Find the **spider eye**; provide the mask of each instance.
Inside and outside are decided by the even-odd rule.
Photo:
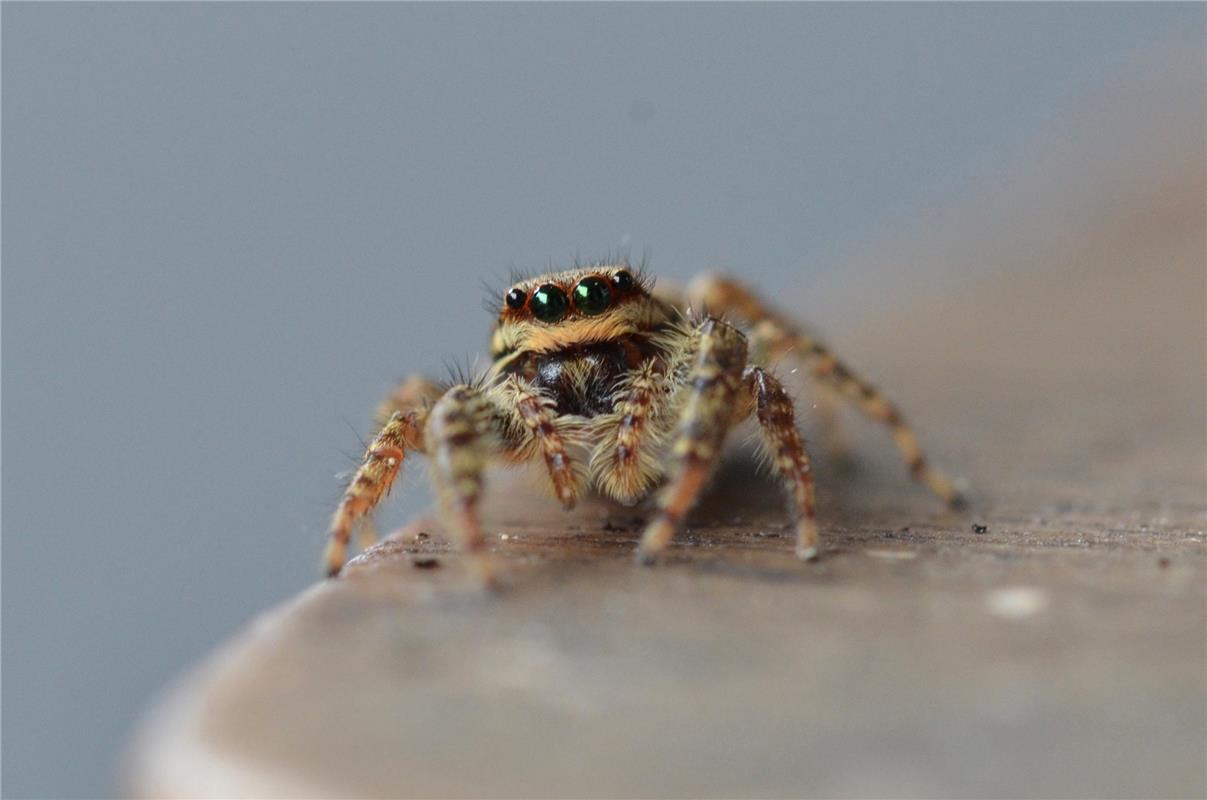
[[[634,285],[634,280],[632,276],[628,271],[621,270],[612,275],[611,279],[613,286],[620,291],[626,292],[632,289]]]
[[[550,284],[546,284],[541,286],[533,293],[531,303],[532,310],[537,319],[543,322],[550,323],[555,322],[564,316],[569,306],[569,300],[566,294],[560,287]]]
[[[575,306],[581,313],[591,316],[601,313],[609,306],[611,294],[607,284],[601,277],[588,277],[581,280],[573,290]]]
[[[515,310],[522,308],[527,298],[526,293],[520,289],[516,288],[510,290],[505,297],[505,302],[508,308]]]

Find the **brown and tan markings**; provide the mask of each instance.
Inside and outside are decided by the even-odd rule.
[[[325,561],[328,575],[339,574],[354,530],[368,528],[371,512],[388,492],[407,456],[416,451],[428,457],[442,521],[488,584],[494,577],[477,511],[488,463],[541,463],[554,497],[569,509],[588,486],[627,505],[638,503],[660,487],[656,507],[638,548],[638,559],[648,564],[668,545],[716,470],[728,432],[748,417],[756,419],[762,450],[785,489],[796,534],[796,553],[803,559],[814,559],[820,550],[810,458],[796,423],[793,400],[768,366],[771,359],[798,357],[831,395],[844,397],[888,428],[911,474],[953,507],[961,501],[950,479],[929,464],[900,413],[882,394],[854,374],[810,334],[764,304],[734,280],[706,275],[692,282],[684,296],[652,290],[651,282],[627,263],[605,263],[519,280],[504,293],[490,345],[493,364],[481,380],[443,387],[424,378],[410,378],[378,408],[378,429],[333,516]]]

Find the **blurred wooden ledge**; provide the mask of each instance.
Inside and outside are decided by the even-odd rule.
[[[260,620],[182,685],[145,731],[134,775],[135,794],[144,797],[558,796],[1109,795],[1195,796],[1202,783],[1205,565],[1201,522],[1166,515],[1163,525],[1080,512],[959,516],[919,509],[860,515],[831,496],[827,548],[820,564],[800,564],[779,531],[778,503],[731,473],[712,509],[723,521],[697,523],[661,568],[633,566],[631,518],[599,503],[557,526],[546,513],[506,507],[491,527],[513,586],[500,599],[481,595],[429,520],[421,520],[351,563],[346,579],[321,585]]]
[[[819,456],[819,507],[826,549],[818,564],[793,559],[777,492],[738,459],[730,463],[661,566],[640,569],[631,562],[641,513],[593,501],[569,515],[504,479],[492,483],[487,526],[512,588],[497,599],[478,593],[434,522],[422,518],[353,562],[342,580],[320,584],[263,616],[175,687],[145,722],[126,769],[128,791],[137,797],[1124,796],[1203,797],[1207,730],[1207,444],[1204,440],[1202,220],[1153,242],[1133,241],[1061,256],[1073,266],[1060,275],[1020,271],[912,306],[835,346],[899,400],[937,462],[971,479],[972,508],[949,513],[905,479],[883,433],[850,419],[862,467],[844,476]]]

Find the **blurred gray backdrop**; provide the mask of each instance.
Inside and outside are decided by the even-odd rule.
[[[1166,52],[1202,51],[1204,5],[552,5],[28,4],[3,2],[3,788],[6,796],[96,796],[112,792],[115,764],[135,719],[160,688],[256,613],[316,580],[326,521],[374,403],[395,378],[480,352],[491,320],[481,311],[482,279],[499,282],[509,267],[541,267],[626,249],[649,256],[655,273],[681,279],[704,267],[727,266],[797,306],[813,322],[838,331],[933,279],[923,263],[895,273],[859,256],[888,232],[913,227],[935,208],[958,207],[1024,167],[1037,138],[1060,136],[1057,120],[1086,96],[1099,96]],[[385,529],[427,501],[414,469],[381,520]],[[1189,80],[1185,104],[1202,119],[1201,81]],[[1077,152],[1112,132],[1091,129]]]

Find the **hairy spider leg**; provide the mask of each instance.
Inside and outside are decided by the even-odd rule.
[[[542,456],[556,495],[567,508],[574,506],[583,478],[566,449],[578,440],[572,419],[557,417],[551,400],[521,380],[513,379],[484,388],[462,384],[449,389],[430,411],[425,436],[440,513],[446,529],[469,559],[472,569],[485,586],[495,586],[493,566],[488,555],[477,508],[483,492],[485,467],[497,457],[514,463]]]
[[[446,529],[469,559],[471,568],[482,582],[488,585],[493,582],[493,569],[489,559],[478,513],[478,505],[483,489],[483,474],[489,458],[499,450],[498,429],[493,406],[478,388],[462,384],[450,388],[431,409],[425,433],[433,483],[436,490],[440,515]]]
[[[644,532],[637,554],[638,561],[649,563],[670,541],[686,514],[696,502],[704,485],[720,460],[723,442],[733,422],[735,401],[742,387],[742,374],[746,363],[747,345],[745,337],[735,328],[715,318],[707,318],[693,332],[695,358],[685,382],[677,391],[686,392],[671,453],[673,463],[669,482],[660,496],[656,515]]]
[[[616,392],[612,414],[602,415],[594,427],[600,431],[591,455],[590,465],[593,478],[606,494],[627,505],[632,505],[641,500],[662,475],[658,459],[662,443],[670,431],[669,414],[659,413],[668,398],[671,382],[659,360],[649,359],[641,364],[631,376],[627,377]]]
[[[444,390],[438,382],[421,375],[412,375],[399,382],[386,398],[379,405],[374,416],[378,430],[384,427],[396,412],[408,413],[413,410],[430,407],[442,394]],[[374,545],[378,537],[371,513],[365,513],[355,524],[358,548],[363,551]]]
[[[430,408],[444,393],[446,386],[423,375],[411,375],[400,381],[382,401],[376,409],[375,420],[378,427],[384,426],[393,414],[400,411],[406,413],[419,408]]]
[[[354,527],[365,520],[384,495],[388,494],[409,450],[424,450],[423,433],[426,410],[421,408],[407,412],[394,411],[365,450],[362,460],[332,518],[324,559],[327,575],[332,577],[338,574],[346,561],[348,545]]]
[[[783,315],[768,308],[751,292],[735,281],[719,276],[706,274],[694,280],[688,291],[691,302],[711,313],[732,314],[745,320],[752,326],[750,335],[768,359],[790,354],[802,360],[818,380],[826,382],[858,407],[864,414],[888,427],[903,460],[912,476],[954,508],[962,507],[964,500],[950,479],[938,469],[932,467],[924,456],[913,432],[895,406],[872,385],[856,376],[813,336],[796,327]]]
[[[801,559],[810,560],[817,557],[819,536],[815,516],[814,482],[810,458],[804,441],[796,425],[793,401],[777,378],[762,367],[747,367],[742,378],[751,396],[761,436],[761,444],[774,470],[781,479],[788,494],[797,536],[796,553]],[[749,414],[749,403],[744,407]]]
[[[842,397],[838,389],[830,382],[811,374],[811,382],[814,417],[821,432],[823,446],[838,465],[849,465],[850,457],[850,447],[842,426],[839,414],[839,407]],[[749,360],[751,364],[767,366],[779,355],[783,354],[782,350],[777,352],[774,347],[777,343],[765,336],[758,335],[757,327],[750,340],[750,351]]]
[[[580,436],[571,418],[557,415],[555,401],[527,383],[513,377],[505,382],[499,392],[501,401],[508,407],[499,409],[504,418],[513,417],[519,419],[520,429],[511,421],[511,445],[506,455],[512,461],[526,461],[540,455],[543,459],[555,496],[567,510],[574,507],[582,490],[583,476],[568,454],[568,446],[578,441]]]
[[[401,383],[379,407],[377,414],[384,424],[369,446],[333,517],[324,560],[329,577],[338,574],[346,560],[349,541],[354,530],[371,530],[370,513],[389,491],[409,451],[424,452],[431,460],[441,515],[450,534],[470,557],[472,567],[484,583],[491,584],[492,570],[484,552],[485,544],[476,510],[482,492],[484,467],[498,455],[515,464],[542,455],[556,495],[567,508],[573,507],[584,479],[567,453],[567,447],[578,440],[573,421],[556,415],[552,401],[524,382],[513,379],[486,389],[461,384],[444,392],[436,381],[414,376]]]

